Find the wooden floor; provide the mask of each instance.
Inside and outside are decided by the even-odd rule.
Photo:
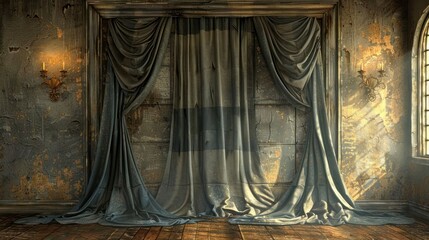
[[[417,219],[417,223],[410,225],[361,226],[359,225],[344,225],[336,227],[315,225],[271,226],[233,225],[229,224],[225,219],[219,219],[193,224],[189,224],[170,227],[153,227],[119,228],[102,226],[97,224],[81,225],[63,225],[52,223],[53,224],[29,226],[14,224],[13,221],[22,216],[6,216],[0,215],[0,239],[29,239],[33,240],[42,239],[51,239],[55,240],[64,239],[176,239],[243,239],[247,240],[252,239],[256,240],[275,239],[381,239],[397,240],[410,239],[416,240],[423,239],[429,239],[429,222]]]

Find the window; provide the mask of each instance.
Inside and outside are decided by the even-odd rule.
[[[421,74],[420,79],[421,83],[421,97],[420,101],[421,105],[421,112],[422,118],[421,129],[422,155],[427,156],[429,155],[429,39],[428,26],[426,25],[423,32],[422,36],[421,57]]]
[[[412,132],[414,133],[413,138],[414,155],[420,157],[429,158],[429,20],[427,14],[424,14],[421,18],[416,29],[414,39],[412,64],[413,70],[413,101],[412,105],[413,109],[413,121]]]

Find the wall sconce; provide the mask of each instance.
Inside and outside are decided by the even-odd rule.
[[[43,62],[42,66],[42,70],[40,71],[41,75],[40,76],[43,80],[43,84],[47,85],[48,86],[50,90],[49,94],[50,100],[54,102],[58,101],[61,93],[59,88],[63,85],[63,81],[64,79],[67,75],[67,71],[65,70],[65,66],[64,61],[62,65],[62,69],[60,72],[60,76],[59,78],[55,76],[49,77],[46,68],[45,62]]]
[[[361,69],[358,71],[359,75],[358,77],[361,79],[361,84],[360,82],[359,86],[365,88],[367,92],[369,100],[374,103],[379,88],[384,89],[386,88],[386,86],[382,81],[382,79],[386,76],[383,67],[383,63],[382,63],[380,68],[378,71],[378,77],[375,77],[371,75],[368,76],[364,74],[367,72],[363,70],[363,64],[361,64]]]

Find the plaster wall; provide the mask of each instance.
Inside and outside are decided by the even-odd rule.
[[[84,187],[85,169],[83,142],[84,119],[83,114],[84,105],[83,84],[82,79],[84,67],[85,42],[83,0],[34,0],[30,1],[20,0],[12,1],[2,0],[0,8],[1,15],[0,32],[0,200],[16,201],[39,200],[65,201],[78,199]],[[41,84],[40,71],[44,61],[49,76],[59,76],[63,60],[68,74],[57,102],[52,102],[49,97],[49,88]]]
[[[408,158],[409,166],[408,171],[410,175],[410,188],[409,199],[412,203],[429,208],[429,159]],[[416,31],[417,26],[419,21],[422,16],[423,12],[429,5],[429,0],[422,0],[418,1],[408,1],[409,30],[409,51],[411,52],[413,46],[413,42]],[[415,94],[417,90],[417,83],[410,81],[416,78],[411,78],[415,73],[411,72],[409,79],[410,79],[409,83],[412,89]],[[416,155],[416,149],[410,149],[410,155]],[[415,134],[415,129],[411,128],[413,134]],[[414,113],[410,112],[410,116]],[[415,58],[415,55],[410,57]]]
[[[341,131],[342,145],[341,149],[342,159],[341,171],[348,190],[354,200],[406,200],[409,195],[407,164],[410,122],[408,112],[410,101],[410,87],[407,81],[409,61],[407,43],[407,5],[401,0],[345,0],[340,2],[341,36],[340,44],[341,50],[341,92],[342,102]],[[387,77],[379,79],[384,83],[375,89],[375,98],[372,102],[369,97],[371,92],[364,87],[358,73],[360,69],[364,70],[367,77],[378,77],[382,63]]]

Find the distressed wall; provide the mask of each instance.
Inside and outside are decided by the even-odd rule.
[[[410,174],[410,187],[409,200],[413,203],[429,208],[429,160],[425,159],[409,158],[409,167],[408,171]],[[422,16],[423,12],[429,5],[429,0],[421,0],[417,1],[408,1],[409,31],[409,36],[408,40],[409,44],[409,52],[413,46],[413,38],[416,33],[416,29],[418,22]],[[413,93],[416,94],[417,90],[417,82],[412,82],[413,89]],[[416,79],[410,77],[416,73],[411,73],[409,78],[415,81]],[[410,152],[413,152],[415,156],[416,149],[410,149]],[[411,127],[413,135],[417,131],[412,128]],[[409,111],[410,115],[416,114]],[[416,56],[412,56],[413,59]],[[411,104],[409,109],[411,110]],[[410,85],[411,87],[411,80]]]
[[[341,130],[342,144],[341,150],[342,158],[341,170],[347,187],[353,199],[358,200],[407,200],[409,193],[407,159],[409,155],[409,130],[410,122],[408,112],[410,101],[410,87],[408,83],[408,69],[409,63],[407,43],[407,5],[401,0],[345,0],[340,3],[341,23],[341,66],[342,126]],[[358,72],[362,67],[368,76],[378,77],[378,71],[382,66],[387,76],[381,79],[385,85],[384,89],[381,85],[375,89],[375,99],[370,102],[368,90],[360,85],[361,80],[358,76]]]
[[[85,42],[84,27],[84,0],[2,0],[0,10],[1,15],[0,34],[0,200],[67,200],[78,199],[84,183],[84,156],[83,145],[84,117],[83,88]],[[350,193],[354,199],[376,200],[380,199],[395,200],[407,199],[429,206],[427,187],[429,183],[429,166],[411,163],[407,169],[410,154],[409,141],[409,113],[410,105],[409,62],[408,56],[410,49],[408,27],[413,28],[422,10],[422,1],[408,1],[411,24],[407,24],[407,5],[400,0],[342,0],[339,7],[342,30],[340,44],[341,49],[342,141],[341,151],[343,176]],[[168,142],[171,96],[169,80],[168,56],[153,93],[143,106],[129,116],[130,128],[138,162],[143,175],[152,192],[156,191],[161,178],[164,163],[158,159],[165,159]],[[268,98],[277,96],[265,91],[263,82],[259,90],[262,97],[256,103],[267,107],[259,112],[260,127],[258,131],[262,157],[269,181],[277,180],[282,172],[286,170],[291,177],[298,164],[295,155],[299,156],[301,142],[295,139],[287,142],[276,142],[262,130],[270,128],[273,120],[284,118],[287,111],[288,128],[294,124],[296,133],[304,131],[302,115],[298,121],[294,118],[302,114],[282,105],[281,100],[275,103]],[[38,77],[42,61],[46,61],[48,70],[59,72],[63,57],[69,74],[59,101],[54,103],[49,100],[47,90]],[[382,63],[387,76],[384,80],[386,88],[377,90],[375,102],[368,101],[368,92],[361,87],[357,72],[362,65],[368,74],[377,75],[377,65]],[[265,70],[260,69],[258,75],[264,79]],[[287,186],[291,179],[285,178],[281,182]],[[157,128],[149,128],[155,121]]]
[[[2,0],[0,8],[1,17],[0,30],[0,200],[16,201],[27,200],[56,200],[61,201],[78,199],[84,186],[84,164],[83,142],[84,120],[83,114],[84,102],[82,77],[83,73],[85,47],[84,4],[79,0],[10,0]],[[48,89],[39,76],[43,61],[50,76],[59,76],[63,60],[68,74],[57,102],[52,102],[49,97]]]

